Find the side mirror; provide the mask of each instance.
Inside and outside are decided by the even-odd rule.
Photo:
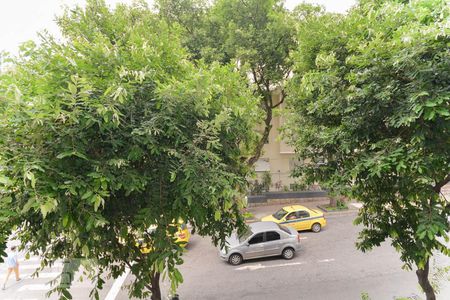
[[[246,242],[245,244],[247,247],[250,246],[249,242]]]

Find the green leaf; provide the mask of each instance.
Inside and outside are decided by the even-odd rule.
[[[214,218],[217,222],[218,221],[221,219],[221,212],[217,210],[216,210],[214,214]]]
[[[72,299],[72,296],[68,290],[63,288],[64,289],[61,289],[62,294],[63,294],[65,298],[66,296],[66,299]]]
[[[170,182],[174,182],[176,178],[176,172],[170,172]]]
[[[40,210],[43,216],[43,218],[46,218],[47,214],[51,212],[57,207],[57,203],[55,199],[51,199],[51,198],[47,200],[42,204],[40,206]]]
[[[98,195],[96,195],[93,197],[94,201],[94,211],[98,211],[98,209],[100,206],[100,205],[104,206],[104,199]]]
[[[25,174],[25,175],[28,180],[30,180],[32,188],[36,188],[35,187],[36,180],[33,172],[29,171],[28,170]]]
[[[88,190],[82,195],[81,199],[84,200],[90,198],[93,194],[92,190]]]
[[[11,180],[7,177],[3,175],[0,175],[0,184],[2,184],[6,186],[8,186],[12,184]]]
[[[89,247],[85,244],[84,246],[83,244],[82,251],[83,255],[86,257],[90,256],[89,255]]]
[[[62,221],[63,227],[67,227],[69,220],[69,215],[67,214],[65,214]]]
[[[74,156],[87,160],[89,159],[83,154],[76,151],[65,151],[67,152],[63,152],[59,154],[58,154],[56,158],[61,159],[68,157]]]
[[[73,83],[69,82],[68,84],[68,88],[71,94],[74,95],[77,93],[77,88]]]

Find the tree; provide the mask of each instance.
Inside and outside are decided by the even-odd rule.
[[[43,267],[60,258],[93,260],[96,267],[90,275],[95,284],[92,295],[97,298],[104,281],[101,275],[106,273],[117,279],[128,267],[135,278],[130,289],[130,296],[161,299],[160,276],[166,274],[171,281],[173,290],[183,280],[176,266],[182,263],[182,246],[176,242],[174,222],[180,219],[190,223],[199,234],[211,236],[214,243],[224,245],[224,239],[232,230],[245,226],[240,212],[242,193],[246,187],[247,166],[241,160],[252,150],[255,121],[258,115],[255,109],[257,101],[241,82],[240,76],[229,67],[193,65],[180,45],[178,33],[161,21],[141,2],[131,6],[119,5],[112,11],[101,1],[88,1],[85,9],[78,7],[66,11],[58,21],[64,36],[63,43],[43,35],[41,45],[26,44],[7,72],[0,74],[0,241],[2,250],[13,229],[23,245],[28,244],[30,253],[41,255]],[[71,298],[66,286],[55,288],[62,300]],[[140,238],[154,251],[144,255],[137,244]]]
[[[364,225],[356,245],[360,249],[366,252],[389,238],[407,268],[417,267],[418,280],[428,299],[435,299],[435,293],[428,279],[429,260],[435,250],[449,255],[448,239],[450,205],[440,193],[441,187],[450,181],[450,101],[449,76],[450,62],[448,48],[450,37],[447,25],[450,13],[450,9],[445,1],[363,1],[347,15],[332,22],[328,19],[299,33],[300,47],[295,56],[295,75],[291,85],[289,106],[291,113],[286,132],[304,164],[296,171],[310,180],[341,187],[344,194],[360,201],[364,204],[355,223]],[[329,28],[325,31],[316,31],[324,26]],[[326,164],[317,164],[323,158]]]
[[[285,85],[291,73],[292,64],[289,55],[295,44],[295,28],[292,16],[279,0],[219,0],[208,6],[206,1],[198,0],[185,0],[181,1],[169,0],[159,0],[157,6],[163,18],[176,21],[185,31],[183,43],[189,50],[194,61],[203,60],[208,63],[217,62],[224,64],[230,64],[238,68],[249,87],[260,100],[259,106],[263,112],[262,121],[263,129],[253,155],[248,161],[248,165],[252,166],[259,158],[270,133],[273,111],[283,103],[286,96]],[[273,93],[276,88],[281,89],[281,99],[274,99]]]

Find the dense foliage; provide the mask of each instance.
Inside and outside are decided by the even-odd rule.
[[[449,26],[450,8],[446,1],[419,0],[415,1],[363,1],[345,17],[315,16],[309,18],[309,25],[299,31],[299,48],[295,56],[295,74],[291,87],[291,124],[285,129],[304,164],[296,172],[310,181],[320,181],[365,204],[355,222],[364,225],[357,246],[365,252],[389,238],[408,268],[416,265],[419,282],[429,299],[434,299],[434,292],[428,281],[429,260],[435,250],[450,256],[448,240],[450,204],[440,193],[440,188],[450,180],[450,30]]]
[[[98,289],[102,287],[104,273],[117,277],[129,267],[135,278],[130,290],[130,296],[144,297],[152,293],[152,299],[160,299],[159,276],[166,272],[174,287],[183,280],[175,266],[181,263],[182,247],[175,240],[176,227],[171,225],[179,219],[189,223],[199,234],[211,236],[214,243],[224,243],[224,238],[234,229],[244,225],[240,210],[240,198],[246,186],[247,166],[243,163],[253,144],[257,101],[242,82],[240,76],[229,67],[193,65],[180,45],[178,32],[159,19],[142,2],[130,6],[120,5],[114,10],[109,10],[102,1],[88,1],[85,9],[79,7],[67,11],[58,21],[64,36],[64,42],[59,42],[48,36],[43,36],[40,46],[28,43],[0,76],[0,231],[3,250],[8,236],[14,231],[23,245],[27,244],[31,253],[42,255],[43,267],[60,258],[94,259],[96,267],[91,275]],[[148,254],[141,253],[137,239],[142,239],[154,250]],[[61,298],[71,298],[65,287],[58,287]],[[98,291],[94,288],[93,296],[98,297]]]
[[[253,155],[248,161],[248,165],[253,165],[260,157],[264,145],[268,138],[272,125],[273,110],[280,106],[284,101],[286,94],[285,87],[292,70],[292,62],[289,55],[296,44],[295,37],[295,23],[291,13],[285,8],[281,0],[220,0],[211,2],[202,0],[157,0],[160,15],[173,24],[178,24],[184,31],[182,41],[188,50],[193,61],[203,60],[207,63],[233,64],[238,69],[249,88],[259,97],[260,103],[259,107],[263,113],[260,122],[262,128],[260,138]],[[276,89],[280,90],[281,98],[273,98],[273,93]],[[301,7],[309,8],[308,4]]]

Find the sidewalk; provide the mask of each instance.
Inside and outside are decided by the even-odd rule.
[[[301,205],[306,207],[310,209],[313,209],[318,211],[323,212],[325,217],[337,216],[341,215],[356,214],[361,206],[361,203],[348,203],[348,209],[339,211],[328,212],[324,212],[316,206],[321,205],[328,205],[329,201],[320,200],[318,201],[313,201],[305,203],[291,204],[284,204],[268,205],[252,207],[247,208],[247,212],[250,212],[254,217],[247,219],[247,222],[253,222],[260,221],[261,218],[265,216],[270,215],[274,213],[281,208],[286,206],[297,205]]]

